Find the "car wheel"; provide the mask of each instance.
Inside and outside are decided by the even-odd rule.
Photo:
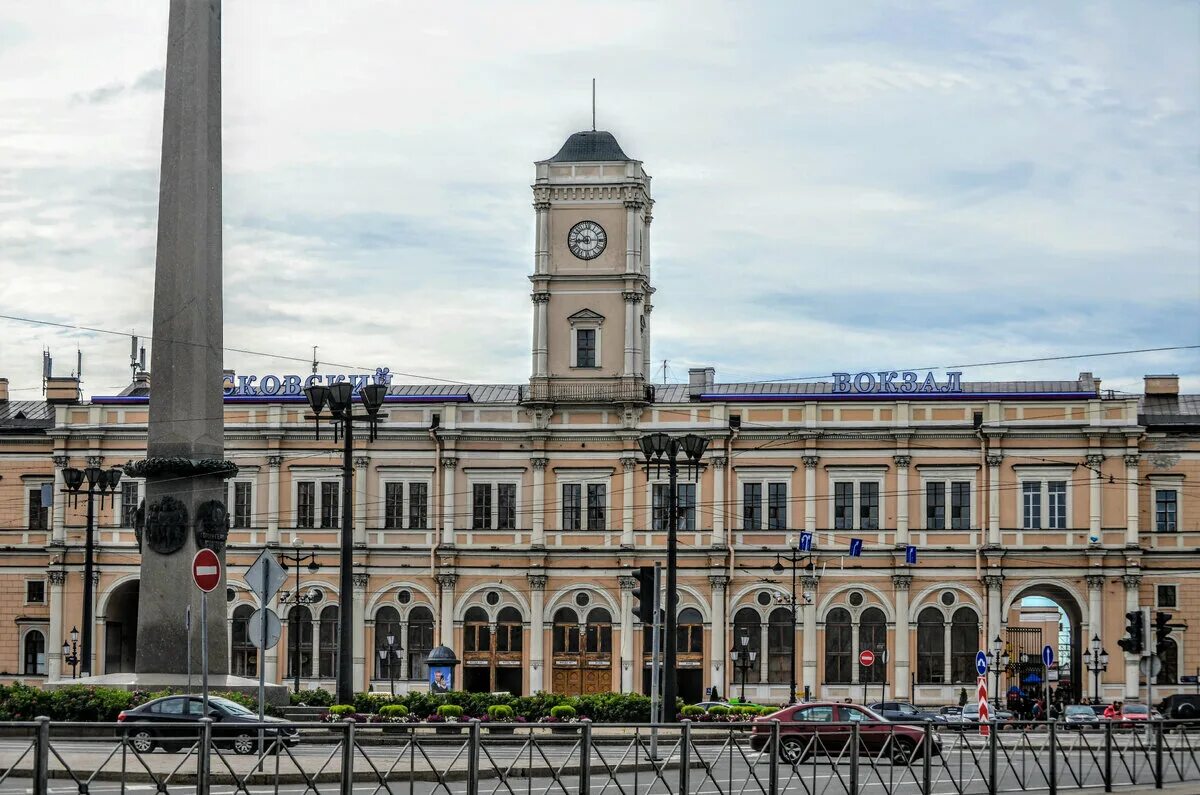
[[[139,729],[130,736],[129,743],[137,753],[149,753],[153,752],[156,743],[150,731],[145,729]]]
[[[780,750],[780,757],[786,762],[793,765],[803,762],[808,756],[804,744],[799,738],[789,737],[782,740]]]
[[[240,733],[233,738],[232,747],[235,753],[241,755],[247,755],[252,753],[256,750],[257,739],[255,734],[245,733]]]
[[[893,765],[907,765],[912,761],[915,749],[915,743],[911,740],[907,738],[893,737],[889,745],[889,753],[890,759]]]

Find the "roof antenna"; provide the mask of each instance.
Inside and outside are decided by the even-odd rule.
[[[592,80],[592,131],[596,132],[596,80],[594,77]]]
[[[317,359],[317,354],[318,346],[313,346],[313,352],[312,371],[313,375],[317,373],[319,363]]]
[[[138,367],[138,337],[135,335],[131,335],[131,354],[130,358],[131,376],[131,382],[135,382],[137,377]]]

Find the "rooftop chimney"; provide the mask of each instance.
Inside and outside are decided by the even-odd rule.
[[[689,369],[689,395],[692,399],[696,399],[702,394],[709,390],[715,384],[715,368],[711,367],[693,368]]]
[[[0,403],[4,403],[9,401],[9,382],[7,378],[0,378]]]
[[[1144,391],[1147,396],[1155,395],[1162,396],[1179,396],[1179,376],[1175,374],[1146,374],[1144,378]]]
[[[78,377],[72,376],[67,377],[57,376],[53,376],[45,378],[45,396],[48,403],[78,403],[81,399],[80,381]]]

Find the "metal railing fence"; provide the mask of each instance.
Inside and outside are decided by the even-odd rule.
[[[971,724],[961,730],[929,723],[682,723],[657,726],[578,723],[264,723],[177,722],[64,723],[42,720],[0,724],[0,792],[67,793],[155,791],[165,793],[282,793],[510,795],[680,795],[698,793],[709,795],[964,795],[1010,793],[1118,792],[1123,788],[1200,780],[1200,722],[1156,721],[1130,728],[1107,723],[1083,730],[1061,723],[1025,723],[984,736]]]

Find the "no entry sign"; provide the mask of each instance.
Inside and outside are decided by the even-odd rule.
[[[221,577],[221,563],[216,553],[209,549],[205,548],[198,551],[193,559],[192,570],[193,579],[197,587],[205,593],[212,592],[219,584]]]
[[[875,654],[870,650],[868,649],[861,652],[859,658],[860,664],[865,667],[869,667],[872,666],[875,660]]]

